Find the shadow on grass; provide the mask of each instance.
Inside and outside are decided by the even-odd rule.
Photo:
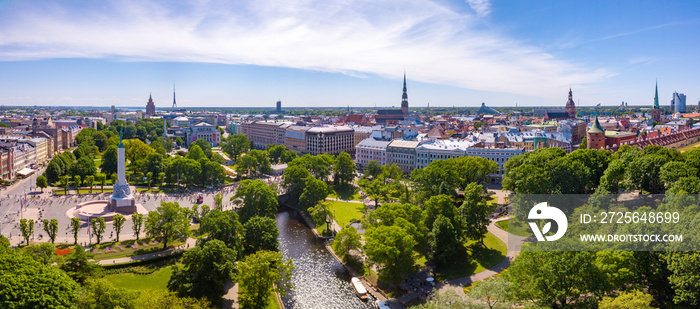
[[[496,265],[505,258],[504,254],[498,250],[482,246],[478,242],[467,246],[457,254],[455,256],[451,263],[438,265],[436,268],[436,280],[440,281],[447,280],[451,280],[472,275],[487,269]]]
[[[345,185],[343,186],[339,185],[333,187],[336,197],[343,200],[359,200],[359,188],[355,187],[351,185]]]

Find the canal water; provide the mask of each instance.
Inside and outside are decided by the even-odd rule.
[[[295,289],[289,292],[283,300],[286,309],[298,309],[317,308],[321,309],[372,308],[372,298],[367,302],[361,301],[356,295],[350,283],[351,276],[347,271],[332,255],[324,246],[322,240],[317,239],[308,227],[296,218],[297,214],[287,211],[278,213],[276,219],[280,234],[279,238],[281,251],[285,259],[292,259],[295,267],[292,277],[292,282]]]

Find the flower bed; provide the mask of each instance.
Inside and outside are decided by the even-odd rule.
[[[65,248],[67,249],[56,249],[55,252],[57,255],[64,256],[68,254],[72,251],[70,248]]]

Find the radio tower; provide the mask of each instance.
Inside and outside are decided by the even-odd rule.
[[[173,84],[173,103],[172,108],[173,110],[177,109],[176,99],[175,94],[175,84]]]

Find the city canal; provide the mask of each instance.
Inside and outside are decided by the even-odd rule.
[[[289,292],[287,298],[282,298],[286,309],[322,308],[326,309],[345,308],[372,308],[372,299],[368,302],[361,301],[355,294],[350,282],[351,276],[347,271],[332,255],[325,247],[322,240],[317,239],[309,228],[297,218],[298,214],[288,211],[278,213],[276,219],[280,234],[279,238],[281,251],[285,259],[292,259],[295,266],[292,279],[295,289]]]

